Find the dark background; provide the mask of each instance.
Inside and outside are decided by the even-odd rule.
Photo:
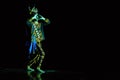
[[[51,24],[45,27],[44,26],[45,34],[45,40],[43,43],[43,47],[46,53],[46,56],[43,63],[43,68],[46,69],[67,70],[84,71],[101,70],[101,60],[99,60],[100,55],[101,57],[100,51],[98,45],[100,44],[98,36],[99,36],[97,33],[99,30],[96,26],[100,27],[100,24],[96,24],[98,23],[97,18],[99,18],[98,13],[101,13],[97,10],[99,9],[97,5],[100,3],[96,2],[96,4],[92,3],[93,2],[79,1],[74,0],[74,2],[72,1],[68,1],[64,2],[64,0],[59,0],[55,1],[49,0],[40,0],[37,2],[37,6],[39,9],[39,13],[40,13],[45,17],[49,18],[51,22]],[[27,16],[27,9],[29,0],[27,3],[25,0],[8,1],[4,1],[0,3],[4,5],[2,7],[1,5],[1,10],[0,14],[1,18],[1,33],[0,31],[1,37],[0,41],[1,46],[0,59],[0,67],[9,68],[9,67],[14,68],[21,68],[25,67],[26,55],[24,54],[25,44],[25,23]]]

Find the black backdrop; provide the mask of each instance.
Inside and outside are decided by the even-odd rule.
[[[97,9],[88,2],[80,2],[72,1],[64,2],[64,0],[50,1],[52,0],[42,0],[37,2],[37,7],[39,8],[39,12],[44,16],[50,19],[51,20],[51,24],[45,27],[44,26],[46,40],[43,42],[43,46],[46,53],[46,55],[45,59],[43,63],[43,68],[46,69],[70,70],[74,70],[81,71],[92,70],[96,68],[100,62],[96,61],[99,56],[93,53],[98,52],[100,51],[96,51],[97,47],[95,46],[98,44],[97,41],[96,35],[94,33],[93,26],[97,25],[94,21],[93,15],[97,15],[93,11]],[[24,47],[25,39],[25,22],[27,15],[26,11],[28,5],[26,1],[24,0],[19,0],[14,1],[4,1],[0,3],[4,5],[2,6],[1,7],[1,33],[0,31],[1,37],[1,50],[0,54],[1,59],[0,62],[1,67],[6,67],[21,68],[25,66],[26,54],[25,56],[24,51],[25,45]],[[93,56],[96,55],[96,57]]]

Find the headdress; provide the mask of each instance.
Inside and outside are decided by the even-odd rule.
[[[29,7],[28,6],[29,12],[30,14],[34,13],[38,13],[38,9],[36,7],[35,9],[35,5],[32,9]]]

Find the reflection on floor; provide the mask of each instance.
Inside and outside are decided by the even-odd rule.
[[[68,71],[64,71],[60,70],[62,71],[56,70],[45,70],[46,73],[43,74],[39,72],[33,72],[27,71],[23,69],[11,69],[7,68],[9,69],[1,69],[0,72],[0,80],[9,80],[7,79],[16,80],[89,80],[86,78],[88,78],[86,73],[84,72],[80,72]]]

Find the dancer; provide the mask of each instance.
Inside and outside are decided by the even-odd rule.
[[[27,66],[27,70],[32,71],[36,70],[35,69],[41,72],[41,73],[45,73],[46,72],[42,70],[41,67],[43,60],[45,56],[45,53],[42,47],[42,43],[40,43],[44,40],[45,40],[43,28],[43,26],[46,26],[46,24],[50,24],[50,20],[49,19],[44,17],[38,13],[38,10],[35,6],[31,8],[29,6],[28,10],[29,8],[29,14],[30,16],[27,20],[27,24],[31,31],[30,30],[30,34],[31,40],[29,45],[29,49],[28,54],[29,52],[28,59],[29,59],[28,62]],[[38,63],[37,67],[34,69],[35,68],[31,68],[37,63]]]

